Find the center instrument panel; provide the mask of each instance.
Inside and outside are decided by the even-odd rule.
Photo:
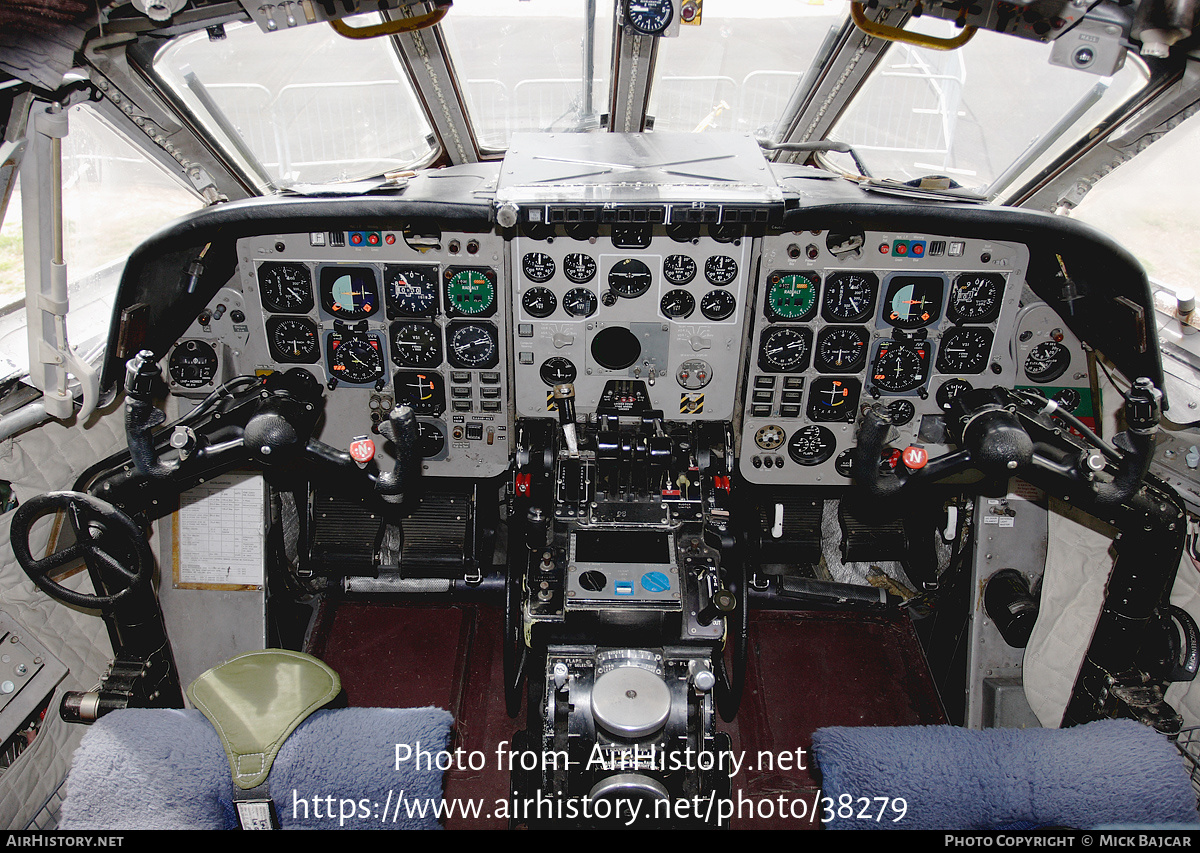
[[[577,413],[635,416],[653,409],[676,421],[731,419],[739,380],[743,332],[751,284],[752,242],[738,230],[714,229],[702,235],[698,227],[657,229],[643,225],[574,231],[579,236],[517,236],[512,242],[513,295],[516,408],[519,416],[546,417],[557,410],[552,388],[563,383],[574,384]]]
[[[850,232],[835,229],[765,237],[753,315],[754,326],[747,352],[748,376],[741,422],[740,471],[748,481],[765,484],[849,484],[850,454],[862,405],[887,405],[898,431],[895,448],[918,448],[931,458],[945,451],[945,412],[954,396],[973,387],[1015,384],[1018,369],[1010,331],[1015,327],[1030,255],[1022,244],[904,232]]]

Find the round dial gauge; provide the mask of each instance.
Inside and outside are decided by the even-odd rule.
[[[709,291],[701,300],[700,305],[701,313],[707,318],[714,321],[721,321],[731,316],[736,311],[736,299],[730,292],[721,290]]]
[[[555,295],[548,287],[532,287],[525,291],[522,297],[522,306],[526,313],[537,318],[544,318],[552,314],[557,309],[557,299]]]
[[[949,374],[961,373],[966,374],[973,374],[982,372],[986,366],[991,349],[993,334],[990,329],[975,327],[957,327],[943,336],[937,359],[937,368],[939,372]]]
[[[304,317],[271,317],[266,322],[266,329],[269,345],[273,360],[284,363],[314,363],[319,360],[319,347],[317,326],[311,319]]]
[[[674,289],[665,293],[660,302],[660,309],[665,316],[672,319],[683,319],[691,315],[695,309],[696,301],[692,294],[682,289]]]
[[[537,252],[525,254],[522,261],[522,267],[525,277],[532,281],[540,283],[548,281],[554,276],[556,269],[555,261],[548,254]]]
[[[437,267],[388,266],[384,269],[386,297],[391,313],[397,316],[431,316],[436,313],[437,303]]]
[[[1025,375],[1032,381],[1038,383],[1048,383],[1062,376],[1069,367],[1071,358],[1069,350],[1060,343],[1053,341],[1046,341],[1035,346],[1027,355],[1024,365]]]
[[[901,393],[918,388],[925,382],[928,370],[928,343],[911,344],[889,341],[882,344],[876,355],[871,374],[872,380],[876,388],[886,392]]]
[[[442,351],[441,336],[438,327],[430,323],[408,322],[392,324],[391,331],[392,353],[395,361],[401,365],[413,367],[436,367],[442,363]]]
[[[1073,388],[1063,388],[1053,394],[1052,399],[1069,412],[1074,412],[1082,401],[1082,397],[1079,391]]]
[[[890,422],[893,426],[903,426],[911,422],[916,413],[915,405],[910,400],[895,400],[887,405],[887,411]]]
[[[669,237],[676,242],[685,243],[698,241],[700,233],[701,227],[698,223],[679,222],[670,224],[666,228],[666,232]]]
[[[832,432],[827,428],[816,425],[809,425],[801,428],[793,434],[788,443],[788,454],[794,462],[801,465],[810,466],[821,464],[832,457],[836,448],[836,440]]]
[[[441,375],[435,371],[426,372],[414,371],[398,371],[394,377],[393,384],[397,405],[407,403],[417,415],[439,416],[444,412],[446,405],[444,388]]]
[[[935,400],[940,408],[944,411],[948,411],[953,400],[959,395],[967,391],[972,390],[972,385],[964,379],[952,379],[943,383],[938,389],[935,395]]]
[[[570,281],[580,284],[590,281],[595,275],[597,271],[597,264],[591,256],[581,253],[569,253],[563,260],[564,273]]]
[[[878,279],[873,273],[857,272],[844,272],[831,275],[825,283],[822,313],[825,319],[835,322],[865,322],[873,313],[878,285]]]
[[[550,386],[573,382],[577,376],[577,370],[575,366],[568,358],[557,356],[545,360],[538,371],[543,382]]]
[[[769,284],[766,297],[766,308],[768,316],[784,320],[802,320],[810,316],[817,303],[817,277],[813,274],[789,273],[772,273],[768,280]]]
[[[1004,287],[1004,277],[998,274],[974,273],[965,273],[956,278],[950,292],[947,314],[951,320],[957,323],[985,323],[994,321],[1000,312]]]
[[[772,450],[777,448],[782,445],[786,437],[784,430],[780,427],[773,424],[769,424],[758,429],[755,435],[755,442],[758,447],[765,450]]]
[[[447,308],[465,315],[481,315],[489,312],[495,307],[496,288],[492,276],[489,272],[476,269],[464,269],[459,271],[447,270],[446,300]]]
[[[572,317],[589,317],[598,309],[598,299],[594,292],[586,288],[573,288],[565,293],[563,297],[563,309]]]
[[[314,307],[311,275],[307,266],[301,263],[280,263],[272,262],[259,265],[257,275],[262,305],[267,311],[287,313],[306,313]]]
[[[866,364],[868,332],[860,327],[826,327],[817,335],[815,355],[815,365],[819,371],[829,373],[853,373],[858,371]]]
[[[669,256],[664,260],[663,269],[663,275],[669,283],[680,285],[684,285],[690,282],[695,276],[697,272],[697,264],[690,256],[681,254],[674,254]]]
[[[416,440],[416,449],[422,458],[430,458],[436,456],[442,452],[446,443],[445,436],[441,429],[435,424],[418,420],[416,424],[417,435]]]
[[[856,416],[861,387],[859,380],[854,378],[826,377],[818,377],[813,382],[810,389],[807,412],[809,420],[816,422],[853,422]]]
[[[196,388],[212,383],[217,373],[218,359],[215,349],[206,341],[190,340],[177,345],[171,355],[168,365],[168,372],[174,383],[185,388]]]
[[[488,323],[470,323],[450,327],[447,334],[448,359],[453,366],[463,368],[493,368],[498,362],[498,347],[495,327]]]
[[[344,335],[334,332],[329,337],[327,347],[330,375],[339,381],[354,384],[369,384],[377,381],[385,374],[384,359],[378,339],[374,336],[362,335]]]
[[[652,274],[647,265],[641,261],[633,258],[627,258],[619,261],[610,269],[608,276],[608,283],[612,291],[618,295],[627,298],[633,298],[641,295],[648,291],[652,282]]]
[[[943,283],[942,278],[927,276],[896,276],[890,281],[885,302],[884,320],[895,328],[908,329],[921,328],[936,322],[940,315],[942,305]]]
[[[631,27],[638,32],[649,35],[658,35],[666,30],[671,23],[674,15],[674,9],[672,0],[626,0],[625,11],[626,19]]]
[[[738,271],[737,262],[731,257],[724,255],[717,255],[709,258],[705,264],[705,277],[711,283],[718,286],[725,286],[735,281]]]
[[[801,371],[807,367],[811,345],[811,331],[807,328],[798,328],[787,326],[780,326],[768,330],[762,337],[758,355],[758,364],[762,370],[777,372]]]
[[[379,307],[379,299],[376,268],[370,267],[345,266],[327,266],[320,269],[321,306],[330,315],[339,319],[356,320],[368,317],[376,313]]]

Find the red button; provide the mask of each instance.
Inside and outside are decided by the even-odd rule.
[[[923,447],[913,446],[909,446],[903,451],[902,460],[905,466],[911,470],[917,470],[924,467],[928,460],[928,456],[927,452]]]
[[[361,463],[367,462],[373,459],[375,452],[375,446],[372,440],[368,438],[361,438],[353,441],[350,446],[350,454],[354,461]]]

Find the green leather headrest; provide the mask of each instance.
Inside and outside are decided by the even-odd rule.
[[[328,704],[341,692],[339,675],[323,662],[302,653],[285,650],[269,649],[240,655],[202,674],[187,689],[188,698],[214,726],[226,751],[235,786],[246,791],[265,782],[281,745],[294,729],[314,711]]]

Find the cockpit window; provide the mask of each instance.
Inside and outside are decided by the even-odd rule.
[[[441,26],[468,107],[477,142],[484,149],[497,150],[506,148],[512,132],[574,132],[598,129],[607,104],[612,37],[613,0],[457,0]]]
[[[1031,168],[1043,165],[1074,141],[1082,128],[1089,127],[1145,85],[1148,76],[1144,66],[1131,53],[1120,70],[1110,78],[1048,63],[1051,45],[980,29],[965,46],[949,52],[894,43],[853,99],[829,136],[852,145],[873,176],[905,181],[929,175],[944,175],[967,187],[997,199]],[[906,28],[946,39],[959,33],[953,22],[925,17]]]
[[[306,26],[264,35],[255,25],[225,26],[225,38],[211,39],[205,31],[178,39],[156,57],[154,69],[215,137],[223,139],[263,190],[303,183],[337,182],[360,179],[425,163],[434,153],[430,125],[388,39],[351,40],[340,36],[326,26]]]
[[[769,137],[827,33],[845,18],[849,4],[841,0],[819,0],[764,4],[747,3],[742,0],[707,0],[700,26],[681,26],[679,36],[660,40],[649,112],[654,130],[681,132],[713,130],[751,133],[757,136]]]
[[[1155,142],[1131,161],[1123,164],[1098,181],[1069,214],[1110,234],[1132,252],[1144,266],[1152,281],[1178,289],[1197,290],[1200,282],[1200,201],[1193,189],[1200,180],[1200,168],[1194,154],[1200,147],[1200,115],[1194,115]]]

